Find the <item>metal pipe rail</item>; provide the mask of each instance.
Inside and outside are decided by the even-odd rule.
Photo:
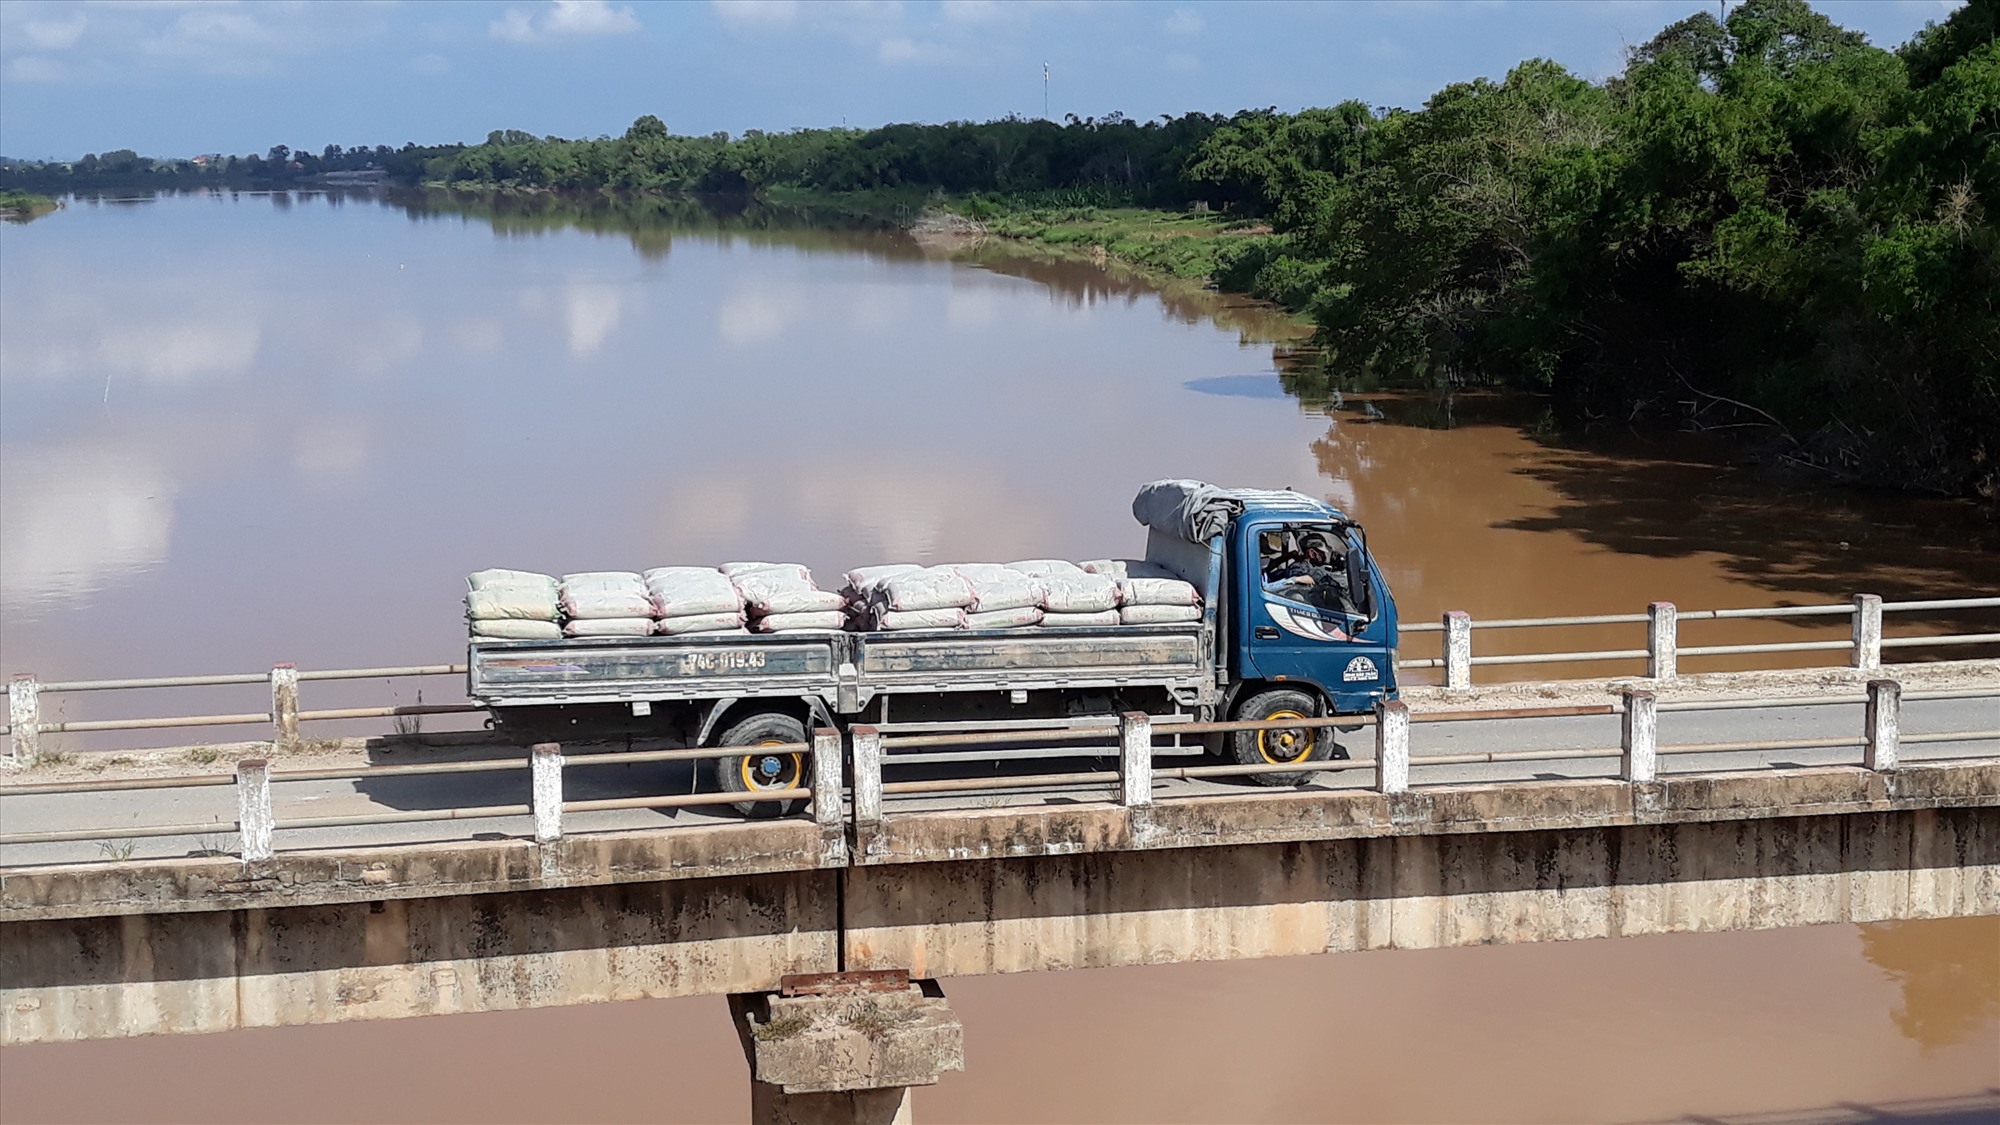
[[[836,730],[816,730],[810,742],[588,754],[566,759],[556,744],[541,744],[523,758],[274,772],[261,758],[239,761],[235,773],[8,786],[0,796],[130,791],[234,784],[239,796],[235,822],[124,826],[0,835],[0,845],[199,835],[234,830],[245,860],[269,859],[275,828],[298,829],[533,816],[537,841],[560,838],[564,813],[811,801],[813,818],[829,831],[844,827],[843,767],[852,768],[854,822],[880,821],[884,796],[952,794],[1114,785],[1118,804],[1151,804],[1155,780],[1314,774],[1373,769],[1376,790],[1390,794],[1410,788],[1412,767],[1619,757],[1619,777],[1637,783],[1656,779],[1661,756],[1861,748],[1863,768],[1894,770],[1901,746],[2000,740],[2000,728],[1902,735],[1899,712],[1905,698],[1897,681],[1878,678],[1862,697],[1698,700],[1661,705],[1647,689],[1626,689],[1619,703],[1445,711],[1414,715],[1398,700],[1381,703],[1373,715],[1204,723],[1155,723],[1155,717],[1134,711],[1117,716],[1113,728],[1098,719],[1067,731],[1060,728],[886,738],[872,727],[856,726],[845,740]],[[273,784],[518,771],[530,771],[530,802],[319,817],[277,818],[271,806]],[[737,758],[752,754],[807,755],[811,764],[782,788],[565,801],[564,767]],[[885,749],[894,746],[994,744],[1027,738],[1084,743],[1108,737],[1117,738],[1118,769],[966,779],[884,781]],[[1155,739],[1164,734],[1320,729],[1352,725],[1358,717],[1374,730],[1374,757],[1343,760],[1157,767]],[[1865,704],[1861,729],[1849,735],[1677,744],[1657,743],[1659,710],[1719,710],[1857,703]],[[1412,722],[1445,723],[1599,716],[1620,719],[1619,745],[1411,756],[1409,741]],[[1910,699],[2000,698],[2000,687],[1911,693]]]
[[[2000,645],[2000,631],[1886,638],[1881,635],[1882,614],[2000,608],[2000,597],[1974,597],[1885,602],[1872,595],[1857,595],[1850,604],[1736,608],[1680,611],[1670,603],[1653,603],[1644,614],[1627,613],[1477,620],[1456,610],[1436,623],[1411,623],[1401,629],[1410,634],[1444,633],[1444,653],[1438,657],[1408,657],[1395,662],[1401,669],[1443,669],[1446,688],[1470,687],[1473,668],[1646,659],[1650,679],[1675,679],[1678,658],[1848,650],[1853,666],[1869,671],[1881,666],[1883,651],[1973,645]],[[299,723],[482,713],[486,709],[470,703],[300,710],[298,693],[301,682],[440,676],[466,673],[466,665],[456,663],[302,671],[289,664],[276,665],[270,672],[39,682],[29,675],[16,675],[9,684],[8,751],[18,761],[32,761],[39,753],[41,735],[272,724],[274,742],[285,746],[299,739]],[[268,684],[272,707],[262,712],[124,719],[42,721],[39,698],[48,693]],[[1680,621],[1802,618],[1848,616],[1854,620],[1851,640],[1679,646],[1676,633]],[[1474,630],[1603,626],[1648,624],[1647,647],[1473,655],[1471,641]],[[967,745],[971,742],[902,742],[903,747]],[[1213,724],[1190,724],[1187,733],[1214,733]],[[944,739],[953,735],[925,734],[897,738]],[[1079,732],[1057,736],[1059,740],[1089,740]]]
[[[1409,634],[1444,633],[1441,656],[1398,658],[1398,669],[1443,669],[1447,689],[1470,687],[1473,667],[1645,660],[1649,679],[1676,679],[1679,658],[1848,650],[1852,667],[1870,671],[1880,668],[1884,649],[2000,644],[2000,633],[1967,633],[1888,638],[1882,637],[1882,614],[2000,608],[2000,597],[1972,597],[1885,603],[1876,595],[1856,595],[1850,604],[1738,608],[1682,611],[1668,602],[1652,603],[1645,614],[1607,614],[1477,620],[1460,610],[1445,614],[1440,622],[1403,624],[1400,631]],[[1843,616],[1853,619],[1850,640],[1679,646],[1678,628],[1681,621],[1773,619]],[[1477,630],[1606,626],[1647,624],[1647,647],[1473,655],[1472,634]]]

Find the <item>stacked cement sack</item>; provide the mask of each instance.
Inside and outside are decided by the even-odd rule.
[[[1014,568],[1038,574],[1043,587],[1043,626],[1050,627],[1104,626],[1117,624],[1118,590],[1114,580],[1085,571],[1080,565],[1061,560],[1030,560],[1009,565]]]
[[[661,635],[682,635],[703,633],[742,632],[746,621],[743,598],[729,577],[716,568],[678,566],[653,568],[645,571],[643,576],[655,621],[654,632]]]
[[[1141,560],[1093,560],[1082,565],[1091,574],[1111,578],[1117,586],[1120,607],[1118,611],[1119,623],[1131,625],[1179,623],[1200,620],[1202,615],[1200,594],[1193,585],[1179,578],[1162,566]]]
[[[763,633],[840,630],[847,625],[847,599],[838,592],[820,590],[813,581],[809,569],[800,564],[730,563],[721,567],[743,599],[752,631]]]
[[[475,639],[508,640],[551,640],[560,638],[558,586],[554,577],[538,573],[497,569],[488,569],[469,575],[465,601],[469,630]]]
[[[557,579],[527,571],[487,570],[468,577],[467,616],[475,640],[547,640],[570,637],[816,632],[849,628],[862,631],[1092,627],[1190,622],[1201,619],[1201,598],[1194,587],[1160,566],[1137,560],[1095,560],[1084,564],[1042,558],[1006,564],[884,565],[849,570],[840,592],[819,590],[806,566],[794,563],[734,562],[719,567],[660,567],[643,572],[583,572]]]
[[[862,568],[848,572],[848,598],[853,627],[866,631],[892,631],[965,628],[968,609],[977,598],[970,584],[951,566],[924,567],[900,565]]]
[[[633,572],[583,572],[563,576],[559,590],[559,600],[565,618],[563,634],[570,637],[626,637],[650,635],[654,630],[652,601],[642,576]]]

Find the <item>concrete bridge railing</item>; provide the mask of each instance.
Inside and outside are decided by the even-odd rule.
[[[565,782],[571,771],[609,765],[710,760],[742,756],[741,746],[567,755],[557,743],[535,745],[526,757],[332,769],[274,770],[265,758],[242,759],[231,773],[9,785],[0,794],[12,796],[109,793],[232,785],[238,798],[236,821],[84,826],[37,832],[0,833],[0,847],[155,837],[193,837],[234,831],[237,856],[246,861],[266,861],[275,855],[278,831],[531,816],[537,844],[564,839],[568,815],[612,810],[693,808],[797,801],[822,832],[828,864],[844,862],[846,831],[882,824],[891,798],[950,799],[1001,790],[1030,794],[1058,791],[1133,809],[1186,798],[1158,794],[1159,782],[1368,771],[1377,794],[1401,794],[1425,783],[1426,772],[1443,766],[1616,759],[1615,778],[1635,785],[1657,781],[1667,772],[1661,762],[1678,757],[1764,751],[1853,750],[1856,764],[1877,773],[1897,770],[1906,748],[1991,741],[2000,754],[2000,727],[1914,734],[1901,731],[1902,684],[1887,678],[1869,681],[1864,695],[1660,701],[1650,688],[1628,687],[1618,703],[1412,713],[1401,701],[1384,701],[1371,716],[1164,724],[1139,711],[1053,729],[897,735],[864,724],[848,731],[814,730],[811,742],[758,747],[760,753],[809,755],[809,784],[787,789],[570,799]],[[279,816],[272,795],[276,784],[523,771],[527,784],[523,802],[327,816]],[[1373,756],[1281,764],[1161,765],[1158,739],[1269,730],[1352,728],[1373,727]],[[1660,743],[1657,722],[1661,711],[1730,711],[1842,704],[1863,703],[1860,725],[1846,733],[1800,739],[1756,739],[1724,742]],[[1412,756],[1411,725],[1589,717],[1617,718],[1617,736],[1597,745]],[[921,761],[924,753],[976,748],[1001,752],[1023,743],[1116,760],[1115,769],[924,780],[885,780],[885,764]],[[1908,693],[1910,700],[2000,698],[1998,686]]]
[[[1645,661],[1648,679],[1671,681],[1679,675],[1681,659],[1800,652],[1843,652],[1848,666],[1870,674],[1884,668],[1886,652],[1965,646],[2000,647],[2000,631],[1885,637],[1884,614],[1910,615],[2000,609],[2000,597],[1970,597],[1892,602],[1864,593],[1843,604],[1681,611],[1671,602],[1653,602],[1645,613],[1479,620],[1462,611],[1447,612],[1439,623],[1404,623],[1401,631],[1409,638],[1440,634],[1440,656],[1399,658],[1399,670],[1441,670],[1447,689],[1470,688],[1475,667]],[[303,724],[378,719],[415,723],[426,717],[483,713],[483,708],[468,703],[416,704],[307,710],[301,708],[301,687],[308,682],[360,681],[465,675],[464,663],[349,669],[302,670],[286,662],[266,672],[71,681],[42,682],[30,673],[14,673],[9,683],[9,719],[0,730],[9,740],[0,765],[31,764],[41,753],[43,736],[148,730],[267,726],[271,741],[282,747],[299,743]],[[52,695],[261,685],[269,691],[266,711],[125,718],[48,720],[44,700]],[[1844,617],[1851,619],[1851,639],[1691,646],[1678,643],[1681,622]],[[1474,630],[1531,630],[1646,625],[1647,643],[1641,648],[1475,654]]]

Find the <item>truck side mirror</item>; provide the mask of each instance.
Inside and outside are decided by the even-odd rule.
[[[1350,549],[1346,555],[1347,583],[1350,597],[1357,612],[1364,618],[1373,618],[1374,612],[1372,590],[1366,553],[1362,550]]]

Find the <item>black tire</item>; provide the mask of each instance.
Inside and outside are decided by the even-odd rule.
[[[712,773],[718,791],[729,793],[753,793],[763,790],[809,787],[809,754],[795,751],[776,754],[756,754],[713,759]],[[716,742],[717,746],[755,746],[767,744],[797,744],[809,742],[806,728],[798,718],[779,712],[761,712],[746,717],[729,727]],[[746,817],[765,818],[790,815],[803,809],[807,803],[803,798],[774,801],[743,801],[732,806]]]
[[[1242,765],[1286,764],[1346,757],[1327,728],[1276,729],[1235,732],[1228,737],[1228,750],[1235,763]],[[1237,706],[1235,718],[1243,721],[1320,716],[1321,708],[1316,696],[1295,689],[1271,689],[1253,695]],[[1274,787],[1297,785],[1315,776],[1313,772],[1263,772],[1247,776],[1254,783]]]

